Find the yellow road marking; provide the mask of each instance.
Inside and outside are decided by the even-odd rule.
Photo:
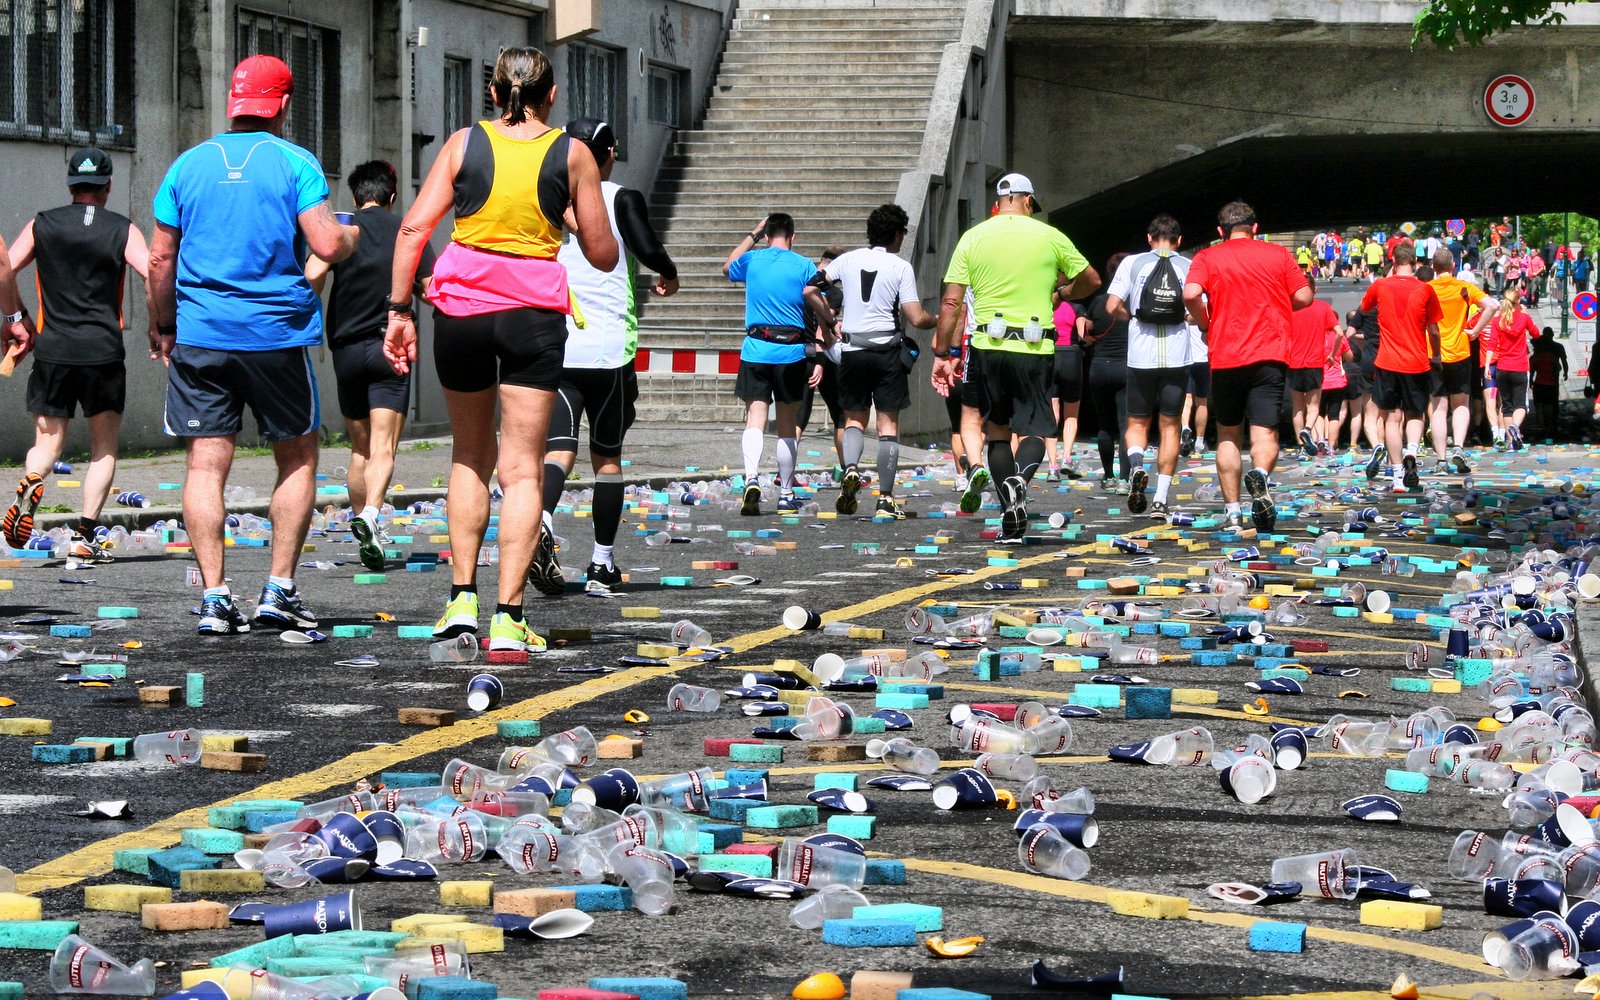
[[[493,734],[498,721],[544,718],[607,694],[681,672],[699,664],[684,664],[664,667],[639,667],[606,675],[502,707],[456,725],[423,732],[391,745],[361,750],[318,768],[273,781],[213,803],[185,810],[140,829],[97,841],[18,874],[18,884],[23,893],[66,887],[112,870],[116,850],[166,847],[179,842],[183,829],[208,826],[208,809],[227,806],[240,799],[263,798],[299,799],[311,793],[345,785],[421,756],[458,747]],[[1017,572],[1087,550],[1087,545],[1071,549],[1060,549],[1019,560],[1017,566],[980,568],[970,575],[935,579],[823,613],[823,622],[846,621],[972,582]],[[735,655],[796,634],[780,625],[738,636],[727,642]]]
[[[1423,1000],[1468,1000],[1475,994],[1482,992],[1497,997],[1508,996],[1509,986],[1503,981],[1480,982],[1432,986],[1419,985],[1419,997]],[[1344,990],[1286,994],[1259,995],[1247,997],[1233,997],[1215,996],[1203,1000],[1393,1000],[1388,990]],[[1516,984],[1516,1000],[1553,1000],[1573,997],[1572,979],[1540,982],[1524,982]]]
[[[907,869],[934,875],[966,879],[1102,904],[1107,903],[1111,889],[1093,884],[1054,879],[1025,872],[997,869],[961,863],[910,858],[902,859]],[[1480,956],[1420,943],[1410,939],[1390,938],[1374,934],[1308,925],[1307,937],[1399,954],[1470,971],[1479,975],[1495,973]],[[1187,919],[1230,927],[1246,928],[1264,917],[1242,913],[1214,911],[1196,907],[1191,900]]]

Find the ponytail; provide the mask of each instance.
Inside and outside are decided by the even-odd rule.
[[[496,62],[491,81],[491,95],[506,125],[518,125],[537,115],[550,99],[554,86],[553,68],[545,55],[535,47],[509,47],[501,50]]]

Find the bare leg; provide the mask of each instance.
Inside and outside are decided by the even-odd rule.
[[[69,419],[65,417],[40,415],[35,414],[34,419],[36,436],[34,444],[27,452],[24,471],[42,476],[48,475],[54,463],[63,452]]]
[[[448,530],[451,548],[452,584],[466,586],[475,583],[478,556],[488,524],[489,508],[489,482],[498,454],[494,424],[496,395],[493,389],[465,394],[446,389],[444,393],[453,434],[451,475],[449,485]]]
[[[383,408],[371,410],[369,448],[364,472],[366,504],[382,508],[392,479],[395,457],[405,420],[403,412]]]
[[[369,459],[371,422],[370,418],[346,418],[346,431],[351,443],[351,449],[347,477],[347,487],[349,502],[353,512],[359,514],[367,504],[367,463]]]
[[[499,450],[498,476],[504,494],[500,516],[500,570],[498,582],[498,603],[521,606],[534,547],[542,521],[542,493],[546,442],[555,396],[553,391],[520,386],[501,385],[499,392],[501,404],[501,446]]]
[[[1181,430],[1181,422],[1179,417],[1162,415],[1158,416],[1159,447],[1157,463],[1158,474],[1170,476],[1175,474],[1179,450]]]
[[[307,536],[315,499],[316,475],[319,447],[318,435],[314,432],[292,439],[272,442],[278,473],[269,509],[272,521],[271,576],[292,579]]]
[[[90,444],[90,462],[83,478],[83,516],[90,520],[98,520],[114,482],[117,465],[117,447],[122,415],[114,411],[105,411],[89,418]]]
[[[1388,450],[1388,460],[1391,465],[1399,463],[1404,450],[1404,431],[1405,415],[1399,410],[1387,410],[1382,412],[1385,445]]]
[[[1279,452],[1279,441],[1276,427],[1261,427],[1252,425],[1250,433],[1250,452],[1253,466],[1269,476],[1274,471]]]
[[[1447,412],[1449,401],[1447,397],[1439,396],[1430,398],[1428,416],[1430,429],[1433,440],[1434,450],[1439,460],[1444,460],[1447,452],[1447,429],[1448,425]]]
[[[1456,447],[1465,447],[1470,415],[1469,398],[1466,394],[1457,394],[1449,397],[1450,414],[1453,433],[1453,442]]]
[[[1061,446],[1063,467],[1070,465],[1078,431],[1080,402],[1061,403],[1063,412],[1060,442]]]
[[[1224,426],[1219,424],[1216,450],[1218,479],[1225,502],[1230,504],[1239,503],[1241,487],[1243,425]]]
[[[234,457],[235,438],[231,436],[187,438],[187,471],[183,492],[183,504],[185,527],[206,589],[225,586],[223,529],[225,516],[223,489]]]

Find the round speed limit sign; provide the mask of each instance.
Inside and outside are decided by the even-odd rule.
[[[1523,125],[1533,114],[1535,106],[1535,94],[1531,83],[1524,78],[1513,74],[1505,74],[1490,82],[1484,93],[1484,108],[1489,118],[1496,124],[1507,127]]]

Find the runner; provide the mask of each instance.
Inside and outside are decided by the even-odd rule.
[[[338,390],[338,402],[351,444],[347,481],[352,512],[351,531],[357,541],[361,564],[377,573],[385,566],[380,514],[393,473],[394,461],[410,400],[410,375],[396,374],[382,353],[383,337],[387,324],[386,300],[401,221],[393,213],[397,179],[394,168],[385,161],[369,161],[352,169],[348,181],[357,208],[353,221],[362,234],[354,255],[332,266],[314,256],[306,263],[306,276],[320,296],[330,273],[333,278],[326,327]],[[422,292],[434,265],[433,248],[424,245],[415,291]]]
[[[1209,421],[1210,369],[1208,350],[1202,332],[1192,322],[1189,326],[1191,341],[1188,392],[1181,421],[1180,455],[1186,457],[1192,454],[1202,455],[1207,451],[1206,432]]]
[[[610,181],[615,164],[616,140],[612,126],[595,118],[578,118],[568,123],[565,132],[590,150],[599,169],[601,191],[612,236],[619,249],[617,264],[605,271],[590,264],[577,240],[565,240],[556,258],[567,270],[569,289],[586,323],[582,328],[568,315],[563,369],[547,440],[542,491],[542,532],[554,538],[553,515],[575,463],[580,419],[588,421],[590,462],[595,475],[591,517],[595,538],[586,574],[586,593],[605,595],[615,592],[623,582],[613,554],[624,505],[624,484],[621,462],[623,440],[634,419],[638,389],[635,362],[637,339],[636,274],[641,263],[660,276],[650,287],[654,295],[668,297],[678,291],[677,269],[652,228],[643,194]],[[553,543],[536,547],[528,578],[538,591],[554,597],[565,592],[566,584]],[[576,231],[576,218],[568,226]]]
[[[1557,433],[1563,382],[1568,376],[1568,358],[1564,347],[1555,340],[1553,327],[1543,328],[1533,345],[1533,351],[1530,361],[1533,399],[1540,432],[1548,444]]]
[[[188,467],[183,494],[184,521],[205,588],[198,632],[225,636],[250,631],[250,623],[234,604],[224,568],[224,489],[246,406],[254,412],[261,436],[271,443],[278,471],[269,514],[273,527],[269,576],[257,603],[255,623],[281,629],[315,629],[318,618],[302,601],[293,579],[308,530],[315,493],[320,417],[317,385],[309,349],[323,336],[319,301],[307,281],[298,253],[302,245],[326,261],[339,262],[354,252],[361,230],[338,223],[326,201],[329,192],[321,165],[311,153],[280,138],[294,83],[288,67],[273,56],[245,58],[233,72],[227,111],[231,128],[178,156],[156,193],[148,286],[154,328],[151,353],[169,366],[164,418],[167,433],[185,440]]]
[[[1128,322],[1125,441],[1129,465],[1128,510],[1135,515],[1149,511],[1150,518],[1164,521],[1170,516],[1169,495],[1179,455],[1180,418],[1189,378],[1191,336],[1181,291],[1191,263],[1176,253],[1183,239],[1177,219],[1165,214],[1156,216],[1147,227],[1148,252],[1124,258],[1109,284],[1107,308],[1113,316]],[[1145,491],[1149,478],[1144,468],[1151,421],[1158,413],[1157,483],[1153,502],[1146,503]]]
[[[933,329],[938,319],[922,307],[911,264],[897,255],[908,229],[908,215],[896,204],[884,204],[873,211],[867,221],[868,247],[850,251],[831,262],[823,272],[829,281],[838,281],[843,288],[842,339],[839,373],[840,400],[845,418],[843,456],[844,474],[835,508],[839,514],[855,514],[861,479],[858,466],[864,447],[864,428],[869,409],[876,409],[878,502],[875,516],[901,520],[907,515],[893,497],[899,460],[899,413],[910,406],[909,367],[904,361],[906,335],[901,320],[919,329]]]
[[[1185,304],[1199,326],[1206,331],[1212,371],[1212,400],[1218,424],[1217,468],[1229,528],[1241,527],[1241,479],[1251,495],[1251,519],[1257,530],[1270,531],[1276,522],[1276,511],[1268,487],[1279,449],[1277,426],[1283,403],[1292,312],[1310,305],[1314,293],[1283,247],[1256,240],[1257,222],[1253,208],[1242,202],[1232,202],[1220,209],[1218,231],[1224,241],[1196,253],[1185,284]],[[1242,478],[1242,444],[1245,424],[1250,424],[1250,453],[1254,468]]]
[[[1097,446],[1102,468],[1101,488],[1108,493],[1124,493],[1133,474],[1125,436],[1127,426],[1129,321],[1114,314],[1109,307],[1109,295],[1103,292],[1092,297],[1079,320],[1079,340],[1090,350],[1086,384],[1096,416]],[[1129,253],[1117,253],[1107,260],[1105,273],[1114,276]]]
[[[1503,419],[1505,447],[1512,451],[1519,451],[1524,443],[1520,428],[1526,415],[1530,340],[1536,333],[1535,323],[1522,307],[1520,294],[1513,289],[1502,297],[1497,314],[1491,323],[1486,351],[1486,365],[1494,374],[1500,413]]]
[[[1056,419],[1055,435],[1046,439],[1046,457],[1049,479],[1058,480],[1063,473],[1070,480],[1080,476],[1074,466],[1073,454],[1078,428],[1083,382],[1084,355],[1077,337],[1077,313],[1073,304],[1060,299],[1058,289],[1052,292],[1056,340],[1051,388],[1051,400]]]
[[[1349,382],[1344,363],[1355,358],[1344,330],[1338,326],[1327,332],[1326,339],[1320,410],[1316,422],[1315,436],[1319,444],[1319,455],[1331,455],[1337,448],[1344,417]]]
[[[838,370],[841,344],[836,340],[825,346],[820,321],[808,308],[806,312],[809,340],[815,352],[809,359],[813,369],[808,376],[805,393],[796,416],[798,442],[803,440],[814,413],[815,401],[820,397],[826,409],[832,429],[832,438],[836,461],[835,480],[844,478],[843,457],[844,415],[839,399]],[[837,282],[813,276],[813,283],[817,285],[835,318],[834,335],[837,339],[837,320],[843,302],[843,294]],[[819,275],[831,262],[847,251],[843,246],[834,245],[823,251],[816,263]],[[818,368],[821,372],[820,380],[815,379]]]
[[[447,605],[433,632],[440,640],[478,632],[477,565],[490,513],[489,478],[497,473],[503,494],[498,525],[499,567],[496,608],[489,627],[489,650],[543,652],[547,641],[527,626],[522,603],[536,547],[554,547],[542,517],[546,442],[562,373],[567,316],[573,309],[566,268],[557,260],[565,211],[571,206],[579,245],[589,263],[604,273],[616,268],[620,255],[606,211],[599,170],[588,147],[547,124],[556,94],[553,70],[544,53],[533,47],[506,47],[498,53],[489,88],[498,116],[457,131],[446,140],[403,223],[394,258],[385,352],[396,372],[405,373],[418,360],[412,291],[422,248],[448,210],[456,212],[451,241],[436,263],[427,298],[434,304],[434,360],[450,417],[453,435],[448,517],[452,583]]]
[[[44,492],[44,479],[61,456],[70,422],[80,406],[90,428],[90,463],[83,477],[83,505],[68,552],[76,560],[110,560],[98,519],[115,478],[118,438],[126,392],[122,315],[126,269],[130,267],[143,279],[147,276],[149,253],[144,235],[124,216],[106,209],[114,172],[111,157],[96,147],[73,151],[66,162],[70,204],[38,213],[25,227],[10,249],[10,267],[17,273],[36,261],[41,314],[28,390],[28,410],[34,419],[35,441],[25,460],[26,474],[17,487],[17,497],[0,520],[0,530],[12,547],[23,548],[32,532],[34,514]]]
[[[1384,244],[1376,235],[1364,243],[1363,248],[1364,260],[1362,276],[1370,281],[1378,276],[1382,267],[1385,257],[1385,249]]]
[[[1348,349],[1341,367],[1346,381],[1344,413],[1349,426],[1349,443],[1347,447],[1352,456],[1360,450],[1360,441],[1365,430],[1372,446],[1376,447],[1375,435],[1364,419],[1366,407],[1370,404],[1370,381],[1364,373],[1360,362],[1362,337],[1359,330],[1362,314],[1360,310],[1352,309],[1347,312],[1344,330]],[[1337,449],[1338,442],[1335,437],[1332,444]]]
[[[1423,423],[1432,384],[1431,363],[1440,359],[1440,303],[1433,287],[1415,277],[1415,251],[1409,243],[1396,246],[1390,274],[1369,286],[1360,305],[1363,310],[1375,310],[1382,335],[1376,366],[1373,397],[1381,412],[1388,455],[1401,455],[1401,465],[1388,467],[1395,492],[1419,489],[1418,460]]]
[[[1430,431],[1437,458],[1434,475],[1443,475],[1453,471],[1464,476],[1471,472],[1464,450],[1471,410],[1472,381],[1479,375],[1472,357],[1471,345],[1488,325],[1496,303],[1474,284],[1455,277],[1455,258],[1447,248],[1436,250],[1432,260],[1435,276],[1430,282],[1440,303],[1441,317],[1439,324],[1441,366],[1434,369],[1430,395]],[[1475,309],[1482,311],[1469,329],[1468,319]],[[1447,440],[1453,440],[1455,447],[1446,454]]]
[[[1320,414],[1328,336],[1339,328],[1338,318],[1331,305],[1324,299],[1315,299],[1308,307],[1295,311],[1291,319],[1291,342],[1289,346],[1287,382],[1292,394],[1292,422],[1297,439],[1305,456],[1309,458],[1317,457],[1319,450],[1313,427]],[[1308,285],[1315,294],[1316,280],[1308,276]]]
[[[761,489],[757,481],[769,406],[775,406],[776,460],[779,476],[778,513],[795,513],[801,508],[792,491],[798,446],[797,412],[808,383],[814,387],[821,382],[822,370],[808,363],[806,307],[810,308],[821,324],[823,348],[832,343],[835,316],[811,278],[818,273],[811,261],[793,251],[794,219],[786,213],[773,213],[733,248],[721,269],[730,281],[746,283],[745,331],[735,392],[747,404],[742,446],[744,463],[743,516],[760,515]],[[766,249],[755,249],[764,237],[769,242]]]
[[[952,354],[964,291],[971,286],[978,326],[973,335],[967,373],[986,423],[988,470],[995,478],[1002,509],[1000,541],[1019,544],[1026,536],[1026,486],[1044,457],[1043,439],[1055,426],[1048,395],[1055,340],[1050,290],[1055,286],[1067,301],[1084,297],[1100,285],[1100,277],[1063,233],[1031,217],[1041,211],[1030,180],[1013,172],[998,180],[996,214],[970,229],[958,241],[949,266],[933,347],[932,384],[950,386],[963,370]],[[1012,430],[1022,437],[1013,448]]]

